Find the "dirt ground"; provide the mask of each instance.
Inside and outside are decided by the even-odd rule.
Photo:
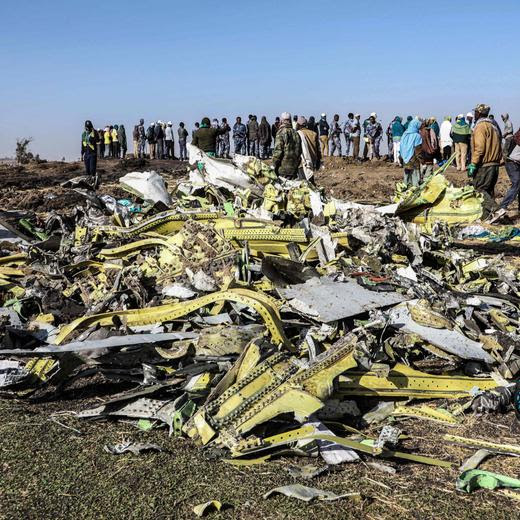
[[[31,210],[40,213],[54,210],[73,209],[83,198],[69,189],[61,188],[60,183],[83,174],[84,170],[82,163],[49,162],[18,167],[0,165],[0,179],[2,186],[0,197],[0,209]],[[402,180],[403,170],[385,161],[352,164],[348,159],[334,157],[325,159],[325,169],[318,171],[315,182],[336,198],[371,203],[382,203],[389,202],[394,191],[395,183]],[[97,164],[103,183],[99,192],[121,197],[128,196],[117,184],[119,178],[128,172],[153,169],[162,174],[169,183],[173,183],[185,174],[187,165],[179,161],[156,161],[127,159],[123,161],[102,160]],[[447,177],[455,186],[462,186],[468,183],[467,175],[451,167],[446,172]],[[502,166],[496,189],[497,200],[501,199],[511,184]]]
[[[455,484],[461,462],[476,451],[447,443],[441,437],[446,433],[517,445],[520,426],[512,412],[506,415],[465,416],[463,424],[453,427],[415,419],[402,419],[397,424],[408,436],[401,449],[452,461],[451,469],[384,461],[398,470],[393,476],[366,464],[379,459],[364,457],[362,462],[342,465],[309,481],[294,479],[286,470],[290,464],[304,465],[310,462],[321,466],[321,461],[298,458],[281,458],[263,465],[236,468],[196,447],[188,440],[169,437],[165,429],[142,432],[130,421],[108,422],[82,422],[71,413],[100,402],[108,390],[92,381],[84,381],[74,389],[42,401],[0,398],[0,519],[189,519],[194,518],[193,505],[215,499],[228,504],[228,509],[208,517],[218,519],[408,519],[509,519],[519,517],[520,503],[498,492],[479,491],[469,495],[456,492]],[[72,209],[82,198],[60,187],[60,183],[82,173],[82,164],[48,163],[24,168],[0,167],[2,186],[0,208],[32,210],[39,213],[55,210]],[[341,159],[327,159],[327,168],[319,173],[317,181],[336,197],[359,201],[385,202],[390,199],[395,182],[401,178],[403,171],[388,164],[352,165]],[[167,180],[173,182],[184,174],[185,165],[177,162],[124,163],[101,161],[103,192],[123,196],[116,179],[126,171],[152,168],[164,173]],[[360,492],[360,501],[315,502],[308,504],[282,496],[263,499],[262,495],[271,488],[296,482],[339,493]],[[103,451],[104,444],[123,441],[156,442],[165,450],[160,453],[114,456]],[[481,468],[517,477],[520,473],[520,458],[495,456],[482,463]],[[466,183],[465,176],[450,169],[447,177],[458,185]],[[505,172],[501,171],[497,194],[502,196],[508,184]]]

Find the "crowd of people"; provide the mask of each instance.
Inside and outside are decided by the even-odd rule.
[[[418,186],[436,165],[441,166],[454,155],[457,171],[466,171],[476,189],[493,198],[500,163],[504,162],[512,185],[500,207],[504,212],[513,200],[520,199],[520,132],[515,133],[508,114],[502,114],[503,130],[490,112],[490,106],[481,104],[465,116],[460,113],[452,124],[452,116],[446,116],[440,126],[435,117],[424,118],[408,116],[405,121],[398,115],[390,122],[385,132],[375,112],[362,121],[360,114],[349,113],[345,122],[341,124],[339,115],[335,113],[330,124],[323,113],[318,121],[313,117],[293,116],[286,111],[271,124],[264,115],[259,122],[256,115],[250,115],[246,124],[238,116],[232,128],[226,118],[210,120],[207,116],[195,124],[191,134],[191,142],[211,157],[230,158],[230,143],[233,138],[234,153],[255,156],[261,159],[272,158],[272,166],[276,173],[289,178],[310,178],[321,165],[324,156],[350,157],[354,160],[378,160],[382,158],[380,149],[383,137],[386,132],[388,151],[387,159],[404,169],[404,183]],[[157,121],[146,127],[142,118],[133,131],[134,158],[187,160],[186,145],[189,133],[182,121],[175,132],[172,122]],[[82,140],[82,154],[88,173],[94,171],[96,157],[125,157],[127,149],[124,125],[114,125],[95,131],[91,122],[87,120]],[[179,149],[179,157],[175,156],[175,133]],[[360,151],[361,141],[364,145]]]

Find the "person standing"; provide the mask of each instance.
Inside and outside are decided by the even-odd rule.
[[[310,130],[317,133],[318,132],[318,128],[316,122],[315,123],[315,118],[314,116],[310,116],[307,122],[306,128],[309,130]]]
[[[222,128],[218,127],[217,128],[210,126],[210,121],[208,117],[204,117],[201,122],[200,127],[194,134],[192,144],[197,147],[209,156],[212,157],[216,157],[217,143],[217,139],[225,132]]]
[[[246,136],[246,146],[247,154],[249,157],[250,153],[250,147],[249,134],[247,131]],[[249,125],[252,120],[253,116],[252,114],[249,114],[247,123],[245,125],[248,130],[249,126]]]
[[[307,120],[303,116],[299,116],[297,122],[297,132],[300,137],[301,147],[302,151],[301,160],[302,169],[300,177],[307,180],[311,180],[317,170],[319,170],[321,163],[321,158],[320,145],[318,133],[308,128]]]
[[[388,155],[388,159],[392,161],[393,155],[393,150],[394,150],[392,134],[392,128],[393,120],[389,122],[389,123],[386,130],[387,141]]]
[[[176,159],[174,152],[174,135],[173,131],[172,122],[168,120],[164,133],[165,150],[164,153],[166,159]]]
[[[194,129],[192,131],[192,142],[194,137],[196,132],[197,132],[200,127],[199,123],[197,122],[195,122],[194,125]]]
[[[509,150],[513,136],[514,130],[508,114],[506,113],[501,115],[502,120],[504,124],[503,139],[503,155],[505,159],[508,150]]]
[[[355,161],[359,161],[360,143],[361,131],[360,114],[356,114],[354,117],[354,122],[353,127],[351,132],[351,136],[353,147],[353,158]]]
[[[473,185],[476,190],[486,193],[493,199],[495,186],[498,178],[499,166],[502,156],[502,150],[500,137],[497,128],[489,118],[490,107],[484,104],[479,104],[475,109],[475,124],[471,140],[471,162],[468,168],[468,176],[473,179]]]
[[[400,154],[404,164],[404,183],[408,186],[419,186],[421,179],[422,145],[422,138],[419,132],[422,123],[417,119],[413,119],[408,123],[408,127],[402,136],[400,143]]]
[[[148,142],[149,150],[149,158],[151,159],[155,159],[156,157],[156,150],[155,129],[155,125],[152,121],[147,129],[146,136]]]
[[[266,116],[262,116],[262,118],[259,126],[258,137],[260,149],[259,152],[260,159],[267,159],[269,155],[269,152],[271,144],[271,128],[267,120]]]
[[[93,180],[96,178],[97,159],[96,146],[99,137],[94,129],[91,120],[85,121],[84,130],[82,134],[81,153],[85,166],[86,175]]]
[[[337,149],[338,155],[340,158],[342,155],[341,132],[342,134],[341,127],[339,121],[339,116],[340,115],[336,114],[333,116],[333,120],[330,126],[330,157],[334,156],[334,153]]]
[[[227,117],[223,117],[221,121],[220,127],[224,132],[219,139],[219,144],[220,148],[217,154],[222,158],[230,159],[230,133],[231,129],[227,121]]]
[[[177,130],[179,142],[179,155],[180,153],[179,159],[182,161],[188,160],[186,143],[187,141],[188,133],[183,122],[180,122],[178,130]]]
[[[396,116],[393,121],[391,130],[392,132],[393,157],[393,161],[397,166],[401,166],[400,155],[400,144],[403,133],[404,134],[405,130],[400,116]]]
[[[113,148],[113,157],[117,159],[119,159],[120,152],[119,143],[119,130],[118,125],[114,125],[111,132],[112,142]]]
[[[156,151],[155,149],[157,159],[164,159],[164,132],[162,126],[162,121],[158,120],[154,127],[154,138],[156,145]]]
[[[411,116],[407,116],[407,120],[406,121],[403,125],[405,130],[405,132],[408,128],[409,123],[413,120],[413,117]]]
[[[455,152],[455,157],[456,167],[458,171],[466,171],[466,161],[471,138],[471,130],[465,119],[463,114],[459,114],[456,118],[455,124],[452,126],[451,135],[454,144]]]
[[[259,153],[258,146],[258,134],[259,126],[256,115],[252,115],[250,120],[247,126],[247,133],[249,145],[249,149],[248,151],[249,155],[252,155],[258,157]]]
[[[377,119],[377,113],[372,113],[371,117],[375,118],[374,119],[374,129],[371,135],[374,149],[373,150],[376,159],[380,160],[380,147],[383,136],[383,128],[381,124]]]
[[[438,139],[440,135],[440,128],[438,122],[437,123],[435,116],[434,118],[433,116],[429,118],[430,126],[429,124],[430,127],[434,132],[437,138]]]
[[[103,158],[104,156],[105,148],[104,139],[104,135],[103,130],[99,128],[97,131],[98,140],[97,143],[98,148],[97,150],[97,154],[99,158]]]
[[[322,113],[321,116],[319,123],[318,121],[319,138],[321,145],[321,155],[324,157],[328,156],[328,146],[330,126],[329,125],[326,118],[327,117],[325,113]]]
[[[473,129],[474,123],[474,116],[472,112],[468,112],[466,115],[466,121],[470,128]]]
[[[420,133],[422,140],[422,155],[421,178],[421,182],[425,177],[430,175],[433,173],[434,165],[434,161],[441,162],[441,156],[438,138],[434,126],[435,121],[434,118],[430,118],[426,123],[421,126]]]
[[[512,135],[509,141],[509,148],[504,150],[505,162],[505,168],[511,182],[511,186],[501,202],[499,212],[497,212],[496,217],[499,217],[505,214],[506,210],[516,199],[518,202],[518,214],[520,217],[520,131],[517,131],[516,134]]]
[[[119,144],[121,151],[121,157],[124,159],[126,155],[127,151],[127,141],[126,132],[125,128],[123,124],[120,124],[119,127],[118,134]]]
[[[271,133],[273,141],[275,140],[277,132],[279,128],[280,124],[280,118],[278,117],[276,117],[274,122],[271,128]]]
[[[291,114],[287,112],[283,112],[280,117],[281,122],[280,127],[277,133],[273,155],[272,162],[273,167],[276,174],[292,179],[296,179],[298,175],[298,170],[301,160],[302,148],[300,136],[292,127]]]
[[[380,122],[376,120],[377,115],[374,113],[372,113],[365,125],[365,149],[363,155],[365,159],[365,150],[367,158],[370,154],[370,159],[380,159],[379,149],[382,138],[383,130]]]
[[[133,141],[133,155],[136,160],[139,156],[139,125],[135,125],[133,129],[132,135]]]
[[[111,132],[111,128],[110,126],[106,126],[104,131],[103,136],[105,147],[106,157],[109,158],[112,156],[112,147]]]
[[[354,118],[354,113],[349,113],[347,117],[347,121],[345,123],[343,127],[343,131],[345,138],[346,147],[345,152],[345,157],[349,157],[352,140],[352,134],[355,123]]]
[[[138,146],[138,150],[139,158],[145,158],[146,148],[146,132],[144,124],[144,119],[140,119],[140,121],[138,127],[138,133],[139,137]]]
[[[452,119],[450,116],[446,116],[443,122],[440,127],[440,145],[442,160],[446,161],[451,157],[452,153],[453,141],[451,136],[452,126]]]
[[[235,123],[233,127],[233,134],[232,134],[234,142],[234,153],[240,155],[247,155],[246,139],[247,141],[247,130],[246,125],[243,124],[240,116],[238,116]]]

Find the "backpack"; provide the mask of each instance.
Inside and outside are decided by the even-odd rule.
[[[149,142],[154,140],[154,128],[150,126],[147,130],[146,136]]]
[[[134,128],[133,133],[133,139],[137,141],[138,139],[139,141],[139,128],[137,124]]]

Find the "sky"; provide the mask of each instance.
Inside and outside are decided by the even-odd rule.
[[[322,2],[306,0],[200,0],[196,1],[156,0],[149,2],[130,0],[18,0],[1,4],[2,26],[0,33],[0,157],[13,156],[17,138],[32,137],[31,150],[46,159],[79,159],[81,133],[86,119],[91,119],[97,128],[111,123],[124,124],[130,141],[133,127],[142,116],[147,124],[153,120],[185,122],[189,130],[204,116],[230,119],[252,113],[272,119],[284,111],[307,116],[340,113],[342,121],[350,111],[366,115],[374,110],[385,127],[395,115],[452,116],[470,111],[477,103],[489,103],[495,116],[509,111],[515,128],[520,122],[520,47],[516,38],[520,17],[519,0],[437,0],[433,2],[373,0],[369,2],[341,0]]]

